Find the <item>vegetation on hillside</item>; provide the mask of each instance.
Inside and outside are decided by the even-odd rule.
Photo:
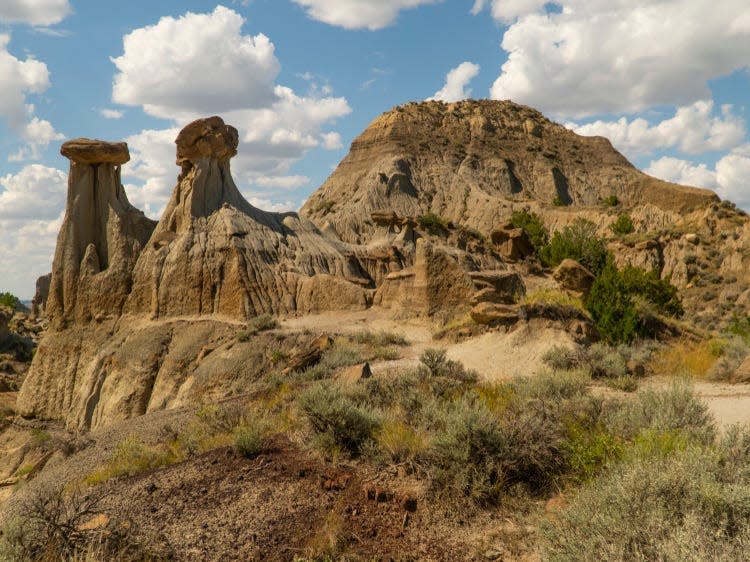
[[[597,227],[595,223],[579,217],[573,223],[554,233],[549,243],[540,250],[539,257],[543,264],[550,267],[554,267],[560,264],[566,258],[576,260],[596,275],[600,274],[606,263],[608,252],[604,240],[597,236]]]

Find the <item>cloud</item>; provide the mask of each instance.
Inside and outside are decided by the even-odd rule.
[[[491,98],[512,99],[556,115],[578,117],[614,112],[634,112],[658,105],[688,105],[711,97],[707,82],[748,66],[747,54],[750,50],[750,32],[736,22],[744,22],[749,10],[746,0],[723,0],[720,9],[713,3],[688,0],[595,0],[559,0],[549,3],[534,0],[493,2],[493,13],[499,21],[512,21],[502,40],[502,47],[509,56],[491,90]],[[560,12],[548,10],[552,3]]]
[[[453,102],[465,99],[470,98],[472,91],[468,86],[473,79],[480,73],[480,66],[467,61],[462,63],[457,67],[448,72],[445,83],[442,89],[435,93],[429,100],[437,100],[447,102]]]
[[[21,60],[13,56],[8,50],[10,35],[0,33],[0,81],[3,85],[0,89],[0,117],[4,117],[11,131],[20,137],[26,144],[10,156],[8,160],[17,161],[39,158],[41,150],[47,147],[51,141],[63,139],[62,135],[56,132],[50,122],[34,116],[35,106],[26,102],[29,94],[41,94],[50,87],[49,72],[45,64],[31,57]]]
[[[651,175],[673,182],[714,189],[722,198],[731,200],[746,210],[750,209],[750,150],[750,144],[745,144],[732,150],[718,161],[713,170],[701,163],[697,164],[692,162],[672,157],[663,157],[652,162],[645,171]]]
[[[131,203],[142,210],[149,218],[158,219],[163,211],[176,184],[179,170],[175,163],[176,151],[174,140],[179,132],[178,127],[161,130],[145,130],[126,138],[131,157],[130,161],[122,167],[125,189]]]
[[[36,164],[23,167],[17,174],[10,174],[0,177],[0,237],[3,241],[3,250],[0,254],[0,269],[3,273],[0,291],[9,291],[23,298],[33,295],[35,278],[51,270],[51,257],[54,251],[56,238],[62,222],[67,188],[67,176],[63,171]]]
[[[115,120],[120,119],[124,116],[124,111],[107,108],[103,108],[98,111],[103,117],[107,119],[111,119]]]
[[[274,45],[264,36],[241,36],[242,17],[221,5],[211,14],[188,14],[178,18],[162,18],[157,25],[135,30],[125,37],[125,54],[113,60],[119,71],[113,87],[113,99],[123,104],[115,93],[128,82],[129,104],[142,106],[148,113],[170,118],[174,126],[161,130],[144,130],[126,139],[131,151],[131,162],[123,168],[123,175],[128,181],[125,187],[132,202],[153,218],[158,218],[171,195],[179,169],[174,165],[175,155],[174,140],[182,127],[192,120],[219,112],[225,122],[237,127],[240,137],[239,153],[231,162],[233,174],[241,190],[249,186],[274,187],[289,191],[309,184],[309,179],[289,173],[291,167],[311,149],[339,150],[342,146],[340,133],[327,129],[337,119],[351,113],[347,99],[330,95],[330,87],[313,83],[307,95],[298,95],[290,88],[274,83],[280,65],[274,55]],[[249,74],[241,79],[260,84],[246,85],[220,103],[213,102],[223,95],[221,79],[195,78],[200,69],[222,66],[212,73]],[[158,76],[161,68],[168,68],[169,93],[155,93],[142,86],[140,75],[132,75],[122,69],[143,64],[145,73]],[[168,52],[165,59],[149,53],[150,62],[137,60],[141,49],[149,50],[148,44],[132,48],[134,40],[186,43],[180,48]],[[248,51],[242,57],[235,53],[222,63],[223,51],[241,51],[235,46],[244,42]],[[302,74],[304,79],[314,80],[313,74]],[[251,72],[261,66],[260,74]],[[220,105],[228,108],[220,112]]]
[[[625,116],[615,121],[598,120],[581,126],[571,122],[565,125],[577,133],[586,136],[605,136],[620,150],[629,156],[648,154],[660,149],[676,148],[688,154],[697,154],[709,151],[727,150],[735,147],[742,143],[746,134],[744,118],[733,113],[732,105],[723,105],[720,110],[720,115],[715,115],[713,101],[700,100],[691,105],[678,108],[673,117],[651,126],[643,117],[628,120]]]
[[[51,219],[57,217],[61,209],[64,208],[67,188],[67,174],[60,170],[33,163],[23,168],[15,175],[9,174],[0,178],[0,220]]]
[[[23,23],[35,26],[46,26],[55,24],[60,22],[72,11],[68,0],[4,0],[0,5],[0,22],[7,23]]]
[[[253,183],[262,188],[267,189],[278,188],[284,190],[294,190],[310,184],[310,178],[306,176],[296,175],[290,176],[261,176],[254,178]]]
[[[546,5],[555,3],[547,0],[490,0],[488,3],[483,0],[476,0],[471,10],[472,15],[476,15],[484,9],[486,4],[489,4],[493,18],[504,23],[509,23],[520,17],[540,11]]]
[[[443,0],[292,0],[297,4],[305,8],[309,17],[328,24],[349,29],[362,29],[377,30],[392,25],[402,10],[411,9],[423,5],[436,4]]]
[[[169,119],[188,114],[214,114],[248,107],[269,106],[275,101],[274,82],[280,70],[273,43],[262,33],[254,37],[242,34],[241,30],[244,20],[239,14],[223,6],[218,6],[211,14],[197,14],[190,12],[178,18],[162,17],[157,24],[134,30],[124,37],[124,54],[112,59],[119,72],[115,75],[113,87],[113,101],[125,105],[140,105],[149,115]]]

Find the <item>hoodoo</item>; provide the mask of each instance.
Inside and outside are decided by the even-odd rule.
[[[217,117],[196,120],[184,128],[177,137],[177,163],[182,170],[176,187],[161,219],[135,268],[133,289],[126,311],[133,313],[148,313],[155,317],[195,314],[216,314],[243,319],[264,313],[308,312],[328,308],[362,308],[366,306],[366,296],[362,287],[370,282],[340,240],[325,238],[311,222],[292,213],[281,214],[265,212],[252,206],[242,197],[231,176],[230,158],[237,153],[238,131]],[[318,274],[326,277],[312,280]]]
[[[69,178],[65,218],[58,237],[46,311],[54,326],[60,327],[70,321],[84,322],[103,315],[119,315],[131,286],[131,273],[141,249],[152,233],[155,223],[130,204],[120,179],[121,165],[130,160],[127,144],[85,139],[75,139],[62,144],[61,153],[70,160]]]

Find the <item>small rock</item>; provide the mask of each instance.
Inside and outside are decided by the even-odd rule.
[[[496,324],[511,324],[517,322],[519,318],[519,311],[518,307],[514,305],[500,304],[484,302],[473,307],[470,312],[470,316],[476,323],[485,325]]]
[[[592,273],[577,261],[570,259],[564,259],[555,270],[553,273],[553,277],[561,288],[574,294],[580,297],[585,297],[590,290],[595,278]]]
[[[371,368],[368,362],[365,363],[351,366],[346,368],[341,372],[335,376],[335,380],[347,384],[353,384],[361,380],[369,378],[372,376]]]

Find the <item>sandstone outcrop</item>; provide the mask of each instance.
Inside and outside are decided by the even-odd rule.
[[[595,278],[592,273],[577,261],[570,259],[564,259],[553,272],[553,277],[557,282],[561,288],[580,298],[584,298],[588,295]]]
[[[509,218],[514,205],[531,201],[551,207],[553,202],[578,208],[593,205],[614,194],[628,209],[648,205],[667,212],[686,213],[719,200],[712,191],[676,185],[650,177],[635,168],[602,137],[583,137],[549,120],[533,109],[506,101],[462,101],[448,104],[437,102],[413,103],[398,107],[376,118],[352,144],[350,152],[320,189],[308,199],[300,212],[319,224],[327,223],[343,241],[366,244],[374,235],[376,226],[370,218],[372,213],[387,209],[401,216],[417,216],[432,213],[456,224],[468,226],[486,234]]]
[[[35,294],[32,300],[32,316],[37,317],[44,316],[45,314],[46,304],[49,297],[49,293],[51,282],[52,274],[50,273],[43,276],[41,276],[37,279],[35,287]]]
[[[371,305],[373,281],[358,260],[358,250],[322,234],[310,221],[293,213],[267,213],[252,206],[242,197],[231,176],[230,159],[237,151],[238,132],[217,117],[193,121],[176,138],[176,161],[182,171],[163,216],[156,225],[129,204],[120,180],[120,167],[129,157],[125,143],[79,140],[64,143],[62,153],[72,160],[66,214],[58,241],[47,308],[52,327],[41,344],[17,401],[20,414],[63,419],[72,427],[87,428],[182,403],[191,396],[189,375],[183,367],[192,363],[198,374],[216,361],[216,352],[196,360],[207,339],[237,330],[234,323],[265,313],[279,314],[337,309],[361,309]],[[181,317],[193,317],[196,323],[206,316],[214,319],[184,334],[174,333]]]
[[[68,322],[85,322],[92,319],[119,315],[132,286],[131,273],[141,250],[154,230],[154,222],[130,204],[120,179],[120,166],[129,160],[127,144],[77,138],[62,144],[61,153],[71,160],[65,217],[58,237],[50,283],[46,312],[54,327],[62,327]]]
[[[534,254],[534,249],[528,236],[522,228],[515,228],[511,223],[506,224],[493,230],[490,234],[492,243],[498,246],[500,254],[506,259],[515,261],[525,258]]]
[[[363,286],[371,281],[356,259],[346,255],[346,247],[338,241],[328,239],[308,220],[293,213],[282,214],[265,212],[252,206],[242,197],[231,176],[230,159],[237,152],[238,132],[216,116],[191,123],[177,136],[177,162],[182,171],[170,201],[148,244],[143,250],[133,272],[133,288],[125,308],[128,313],[149,313],[153,318],[183,315],[218,314],[242,319],[266,313],[310,312],[334,308],[349,309],[367,307],[367,298]]]

